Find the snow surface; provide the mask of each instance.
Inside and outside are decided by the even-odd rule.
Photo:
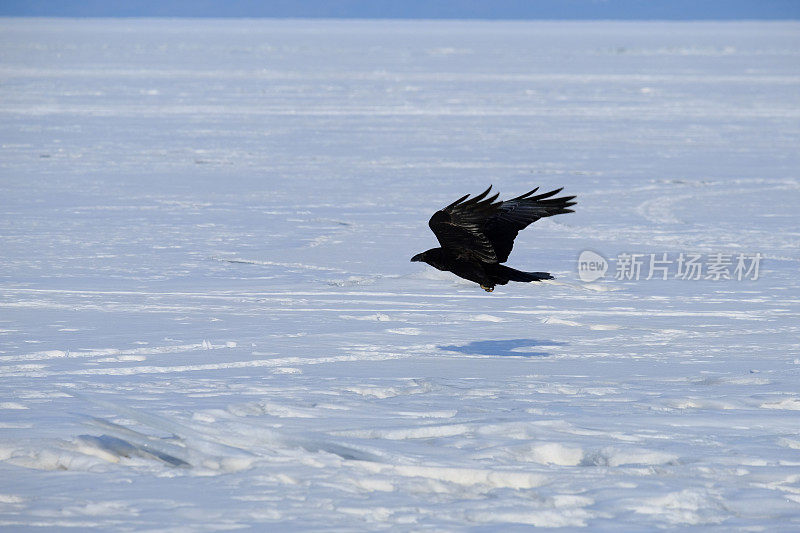
[[[623,532],[674,527],[699,530],[798,531],[800,515],[800,23],[728,23],[55,20],[0,19],[0,525],[4,530],[67,529],[210,531],[254,527],[258,530],[525,530],[532,526]],[[500,286],[492,293],[408,259],[436,242],[425,223],[435,209],[491,183],[507,197],[534,187],[564,187],[579,199],[576,213],[539,222],[519,236],[509,265],[555,273],[557,282]],[[763,253],[761,278],[756,281],[578,281],[576,258],[585,249],[613,257],[622,252]]]

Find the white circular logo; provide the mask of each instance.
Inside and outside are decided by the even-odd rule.
[[[587,282],[591,282],[603,277],[608,269],[608,262],[604,257],[592,251],[586,250],[579,255],[578,262],[578,275],[581,281]]]

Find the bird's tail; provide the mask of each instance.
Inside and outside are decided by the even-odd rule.
[[[529,282],[556,279],[550,273],[544,272],[525,272],[500,264],[494,265],[495,271],[492,273],[499,278],[498,284],[504,284],[508,281]]]

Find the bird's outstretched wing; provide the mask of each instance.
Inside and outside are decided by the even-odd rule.
[[[538,219],[559,214],[575,212],[570,207],[576,204],[574,196],[554,198],[563,188],[533,196],[538,188],[515,198],[502,202],[494,215],[487,220],[483,228],[483,233],[491,243],[495,251],[499,263],[506,262],[512,249],[514,240],[520,231]]]
[[[489,263],[501,263],[507,260],[518,232],[540,218],[573,211],[568,207],[575,205],[574,196],[555,198],[551,198],[563,189],[559,189],[534,196],[538,188],[508,201],[497,202],[498,193],[488,198],[491,186],[487,190],[469,200],[469,195],[465,195],[432,216],[429,223],[441,246],[457,256]]]
[[[486,191],[468,200],[469,195],[463,196],[443,209],[436,212],[429,221],[429,225],[442,247],[457,256],[466,259],[474,259],[489,263],[497,263],[498,259],[493,245],[483,230],[487,221],[496,214],[502,203],[495,201],[499,194],[486,198],[491,189],[491,185]]]

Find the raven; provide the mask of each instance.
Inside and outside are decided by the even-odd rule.
[[[574,196],[554,198],[563,188],[532,196],[539,188],[507,201],[496,201],[499,193],[487,198],[491,190],[491,185],[487,190],[468,200],[469,194],[465,195],[443,209],[436,212],[429,220],[429,226],[436,236],[441,246],[418,254],[411,258],[411,262],[424,262],[440,270],[452,272],[458,276],[477,283],[488,292],[493,292],[495,285],[505,285],[510,281],[527,282],[554,279],[548,272],[523,272],[501,264],[507,260],[518,232],[538,219],[564,213],[574,212],[570,207],[576,204]]]

